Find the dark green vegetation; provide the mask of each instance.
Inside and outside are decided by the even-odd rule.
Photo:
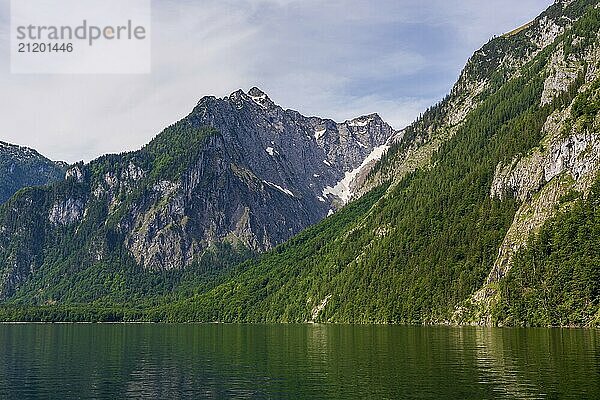
[[[0,141],[0,203],[4,202],[20,189],[29,186],[35,186],[44,185],[62,179],[64,176],[66,165],[62,163],[55,163],[42,156],[34,150],[5,143]]]
[[[70,258],[56,264],[56,269],[50,268],[42,273],[37,274],[14,295],[10,303],[23,304],[43,304],[52,305],[57,303],[51,299],[61,299],[60,303],[77,304],[94,303],[92,308],[101,309],[107,307],[111,309],[122,307],[137,309],[149,307],[158,303],[186,298],[209,289],[225,281],[227,274],[233,267],[255,256],[245,248],[235,248],[227,244],[213,246],[202,254],[190,267],[181,270],[163,271],[149,271],[136,267],[133,261],[123,262],[120,267],[115,267],[119,263],[107,261],[95,264],[85,269],[77,269],[78,263]],[[39,290],[40,284],[46,284],[47,288],[41,294]],[[67,269],[71,264],[74,269]]]
[[[600,183],[598,181],[587,198],[581,198],[581,194],[573,193],[563,199],[566,203],[573,198],[578,198],[568,208],[550,221],[544,226],[538,236],[531,239],[526,249],[522,250],[515,259],[513,267],[506,278],[501,282],[501,301],[495,310],[497,319],[512,325],[556,326],[577,325],[597,325],[600,320]]]
[[[315,314],[317,321],[376,323],[408,323],[441,322],[451,319],[454,308],[481,286],[497,255],[498,248],[515,215],[517,204],[514,200],[491,200],[489,193],[495,168],[499,162],[509,163],[515,155],[526,154],[540,143],[542,126],[552,111],[566,107],[575,97],[583,79],[577,79],[570,89],[544,108],[539,105],[544,79],[543,69],[556,47],[552,45],[521,69],[519,76],[506,82],[507,70],[494,70],[489,78],[495,86],[482,95],[481,105],[471,113],[452,139],[443,145],[433,159],[431,169],[416,171],[406,177],[347,229],[328,232],[316,237],[318,245],[309,241],[293,241],[248,267],[233,280],[193,299],[158,309],[159,320],[180,321],[231,321],[298,322],[311,320],[316,307],[326,301],[323,311]],[[574,31],[595,38],[598,31],[598,10],[593,10],[577,24]],[[506,46],[507,41],[522,39],[517,35],[510,39],[501,38],[487,46]],[[587,296],[590,309],[597,308],[597,291]],[[575,108],[576,118],[594,111],[587,105],[582,112]],[[325,228],[345,215],[339,214],[319,226]],[[599,264],[590,263],[590,269],[597,269]],[[433,108],[430,112],[437,113],[440,108]],[[421,121],[431,117],[425,114]],[[535,320],[542,324],[550,321]]]
[[[257,322],[441,323],[452,320],[456,307],[481,288],[496,259],[501,244],[520,204],[516,199],[493,200],[489,195],[496,168],[540,146],[543,125],[552,113],[573,105],[566,133],[595,130],[599,110],[598,83],[580,94],[586,70],[553,103],[540,106],[547,65],[563,43],[565,56],[582,54],[596,39],[600,26],[600,10],[594,7],[598,2],[579,0],[564,9],[559,1],[545,15],[583,16],[574,26],[523,66],[515,67],[504,62],[507,53],[515,59],[525,58],[533,49],[526,30],[494,39],[471,59],[461,79],[489,83],[485,90],[475,96],[476,106],[434,155],[429,166],[410,173],[397,182],[386,183],[329,218],[258,258],[227,245],[210,250],[191,267],[180,272],[155,272],[141,269],[122,245],[124,239],[119,232],[127,211],[161,179],[178,177],[197,156],[202,143],[212,132],[177,123],[140,152],[103,158],[85,167],[85,185],[109,173],[126,171],[131,157],[150,172],[133,193],[127,191],[116,210],[108,210],[106,201],[98,201],[75,233],[68,226],[62,232],[48,226],[31,227],[32,237],[16,238],[3,246],[20,246],[24,254],[45,243],[45,254],[32,278],[23,283],[0,311],[2,320],[88,320],[111,321],[134,320],[181,322],[194,321]],[[495,322],[518,325],[598,324],[600,263],[599,246],[600,190],[598,185],[586,199],[574,191],[562,199],[564,211],[549,222],[516,257],[513,268],[500,284],[501,301],[494,309]],[[403,140],[392,148],[375,168],[390,172],[408,149],[450,130],[445,119],[454,103],[467,95],[458,88],[409,127]],[[91,253],[82,251],[95,243],[107,243],[108,256],[95,262]],[[74,198],[90,190],[75,181],[58,184]],[[56,186],[29,190],[36,199],[51,194]],[[28,196],[12,199],[7,208],[19,200],[27,210]],[[28,219],[40,210],[30,209],[28,214],[8,217]],[[81,260],[89,260],[84,271]]]
[[[189,164],[200,148],[197,144],[212,134],[210,129],[195,129],[184,123],[179,123],[170,127],[141,151],[101,157],[88,165],[76,165],[81,175],[45,187],[27,188],[0,207],[0,214],[6,227],[15,233],[0,238],[0,246],[11,251],[0,252],[0,265],[9,266],[8,273],[19,277],[19,272],[9,269],[14,260],[23,257],[31,257],[35,272],[21,284],[15,293],[9,293],[12,302],[31,304],[55,303],[54,299],[60,299],[61,303],[82,303],[99,302],[103,304],[138,302],[175,292],[186,297],[201,289],[217,275],[250,256],[247,250],[229,245],[218,246],[210,249],[186,270],[154,272],[139,267],[128,251],[123,248],[123,235],[119,229],[127,213],[140,198],[152,199],[152,187],[160,180],[180,174],[183,166]],[[77,209],[77,202],[92,199],[81,225],[53,225],[45,213],[59,197],[74,199],[72,208]],[[97,197],[88,197],[92,187],[109,173],[113,176],[126,176],[132,161],[145,167],[150,173],[139,178],[133,191],[118,187],[113,193],[107,192]],[[109,196],[118,196],[118,208],[108,210]],[[129,176],[124,185],[133,182]],[[18,208],[20,213],[10,212]],[[181,287],[182,281],[189,282]]]

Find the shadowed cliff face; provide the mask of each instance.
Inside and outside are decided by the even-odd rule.
[[[272,102],[267,95],[255,87],[247,93],[240,90],[223,99],[208,97],[201,99],[186,121],[194,130],[209,127],[214,130],[206,139],[193,163],[185,168],[179,180],[163,181],[155,202],[167,202],[161,209],[153,208],[142,213],[130,214],[131,228],[124,243],[140,264],[153,269],[173,268],[190,263],[194,255],[211,244],[223,240],[238,243],[257,251],[263,251],[285,241],[306,227],[321,220],[344,202],[343,194],[328,190],[344,178],[346,173],[355,169],[379,146],[383,145],[394,132],[378,115],[369,115],[339,124],[316,117],[306,117],[293,110],[284,110]]]
[[[0,239],[0,292],[5,298],[32,275],[50,265],[67,265],[74,271],[96,264],[131,263],[148,270],[172,270],[187,267],[211,245],[225,242],[259,251],[268,250],[330,214],[350,197],[350,189],[337,184],[396,133],[375,114],[340,123],[315,117],[306,117],[293,110],[285,110],[273,103],[265,93],[254,87],[247,93],[240,90],[223,99],[208,97],[201,99],[189,116],[166,129],[144,148],[135,152],[105,156],[86,164],[76,164],[67,171],[65,180],[48,187],[25,191],[5,205],[0,212],[0,228],[4,234]],[[61,256],[45,250],[63,248]]]

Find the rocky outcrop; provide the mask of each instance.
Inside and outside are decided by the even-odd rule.
[[[363,171],[355,183],[354,199],[360,196],[385,182],[397,182],[409,173],[429,165],[432,156],[442,144],[452,137],[469,113],[479,106],[486,92],[495,89],[491,79],[494,74],[503,73],[506,82],[518,74],[519,70],[553,42],[573,23],[575,19],[565,18],[564,9],[570,3],[565,1],[557,1],[553,6],[532,22],[502,37],[494,39],[474,53],[466,65],[448,97],[430,109],[418,120],[402,131],[390,138],[387,144],[390,148],[388,156],[389,160],[384,164],[374,163]],[[560,54],[555,55],[556,74],[548,78],[542,103],[548,101],[570,84],[562,79],[566,76],[571,80],[573,71],[559,67]],[[574,71],[576,79],[578,69]]]
[[[78,221],[82,218],[84,209],[84,204],[82,200],[69,198],[62,201],[58,201],[53,204],[48,217],[51,223],[55,225],[63,225],[63,226],[72,224]]]
[[[562,201],[568,193],[576,192],[587,195],[600,170],[600,114],[578,115],[575,110],[576,102],[593,104],[600,99],[600,75],[597,67],[600,54],[597,46],[592,45],[578,57],[572,54],[566,58],[561,43],[545,68],[547,75],[541,100],[543,106],[549,104],[558,96],[570,90],[577,79],[583,79],[577,90],[579,94],[572,103],[553,112],[545,122],[542,132],[544,137],[540,145],[527,155],[520,155],[507,164],[501,163],[497,166],[490,192],[490,197],[501,200],[516,198],[520,206],[498,252],[496,260],[483,286],[464,304],[457,309],[455,320],[462,321],[467,320],[480,324],[491,324],[491,311],[499,296],[496,285],[510,270],[514,256],[543,225],[560,210],[564,210],[570,203]]]
[[[544,89],[541,100],[541,105],[543,106],[551,103],[556,96],[567,91],[583,70],[583,64],[574,63],[567,61],[564,52],[562,44],[558,51],[553,54],[549,66],[547,67],[548,75],[544,83]]]
[[[510,166],[503,167],[499,165],[495,176],[491,195],[500,199],[510,196],[516,197],[522,204],[500,250],[498,258],[486,282],[493,283],[505,276],[509,269],[512,257],[526,242],[530,234],[540,228],[547,219],[554,215],[560,198],[571,190],[575,190],[586,193],[589,189],[600,168],[600,131],[577,132],[565,138],[552,142],[546,151],[536,151],[533,155],[515,162]]]
[[[44,243],[61,246],[79,255],[65,254],[65,258],[77,258],[81,268],[118,257],[130,257],[138,267],[154,271],[181,269],[189,266],[210,246],[224,242],[261,252],[270,249],[324,218],[349,198],[349,194],[329,190],[366,162],[371,162],[382,153],[377,151],[396,132],[375,113],[339,123],[327,119],[305,116],[277,105],[261,90],[253,88],[247,92],[239,90],[224,98],[203,97],[185,119],[167,129],[140,151],[102,157],[87,164],[77,163],[66,171],[64,180],[43,193],[41,197],[31,197],[28,204],[36,210],[30,222],[39,228],[35,237],[37,249],[16,254],[11,242],[17,241],[20,249],[33,248],[32,243],[18,238],[15,232],[31,229],[10,219],[10,213],[6,211],[0,216],[0,227],[6,234],[0,241],[0,260],[13,260],[10,274],[0,283],[6,295],[15,290],[15,282],[25,282],[34,269],[29,267],[33,261],[42,269],[46,260],[43,254]],[[181,144],[183,131],[190,142]]]

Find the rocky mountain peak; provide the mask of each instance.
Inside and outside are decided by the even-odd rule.
[[[275,104],[263,90],[254,87],[247,91],[238,90],[223,98],[208,96],[201,98],[189,115],[166,129],[141,150],[120,155],[107,155],[89,163],[73,165],[67,172],[65,181],[56,185],[45,200],[29,199],[26,206],[36,210],[37,226],[44,227],[49,239],[57,229],[71,232],[60,237],[67,241],[77,240],[84,244],[77,250],[84,254],[82,264],[89,265],[112,257],[114,251],[130,256],[137,266],[150,270],[168,270],[189,267],[208,247],[227,243],[257,251],[265,251],[287,240],[307,227],[320,221],[351,199],[354,193],[353,178],[359,175],[360,168],[383,154],[385,142],[396,132],[375,113],[339,123],[325,118],[307,116]],[[29,270],[30,260],[25,260],[14,269],[15,276]],[[91,210],[106,210],[107,214],[97,213]],[[83,226],[96,228],[86,231]]]
[[[373,113],[371,114],[364,115],[347,121],[345,122],[352,123],[357,123],[355,124],[362,123],[375,123],[384,122],[378,113]]]
[[[228,96],[222,99],[223,100],[228,101],[235,105],[237,108],[241,108],[245,106],[252,105],[257,105],[262,108],[266,110],[276,108],[280,108],[271,100],[267,94],[257,87],[252,87],[248,92],[244,92],[241,88],[233,92]]]
[[[270,108],[275,106],[275,103],[271,100],[267,94],[257,87],[253,87],[248,91],[248,95],[255,103],[264,108]]]

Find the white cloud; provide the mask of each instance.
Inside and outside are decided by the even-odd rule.
[[[494,1],[460,0],[445,1],[383,0],[378,2],[355,0],[220,0],[191,1],[157,0],[153,4],[153,71],[151,75],[81,76],[35,75],[9,75],[9,57],[0,57],[0,140],[31,146],[55,159],[88,160],[101,154],[135,149],[147,142],[164,127],[187,114],[201,96],[208,95],[223,96],[239,88],[261,87],[282,105],[309,114],[342,120],[376,111],[397,127],[401,127],[446,93],[470,53],[495,33],[500,33],[538,14],[551,0]],[[0,0],[0,54],[8,54],[7,31],[8,0]]]

